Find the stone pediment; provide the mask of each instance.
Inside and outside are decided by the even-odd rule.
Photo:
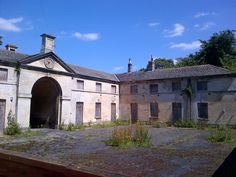
[[[52,70],[63,72],[67,72],[74,73],[74,71],[61,59],[55,54],[52,52],[48,52],[50,53],[39,54],[33,55],[23,59],[23,60],[20,61],[21,63],[22,64],[30,66],[35,67]]]

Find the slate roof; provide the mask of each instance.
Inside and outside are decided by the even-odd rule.
[[[57,63],[58,62],[69,71],[70,71],[73,73],[77,74],[94,78],[102,79],[112,81],[118,82],[119,81],[115,74],[111,74],[104,72],[91,69],[79,66],[68,64],[64,63],[64,61],[60,59],[57,55],[52,52],[47,53],[43,54],[27,55],[12,51],[9,51],[5,49],[0,49],[0,61],[5,61],[16,62],[18,61],[22,63],[22,64],[26,64],[34,61],[40,58],[47,57],[48,55],[52,55],[57,59]]]
[[[28,57],[30,55],[20,53],[13,51],[9,51],[5,49],[0,49],[0,61],[6,61],[15,62],[19,61],[24,58]]]
[[[104,72],[91,69],[75,65],[73,65],[69,64],[69,65],[77,74],[93,77],[103,79],[114,81],[118,81],[117,82],[119,81],[115,74],[111,74]]]
[[[137,81],[165,79],[179,78],[194,77],[211,76],[228,74],[232,73],[229,70],[211,65],[207,64],[208,65],[202,65],[183,67],[175,68],[157,69],[153,71],[141,71],[133,72],[129,73],[119,74],[116,75],[121,82]]]

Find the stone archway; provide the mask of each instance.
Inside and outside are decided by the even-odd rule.
[[[31,128],[39,128],[43,127],[48,128],[57,128],[60,115],[60,111],[61,103],[60,99],[62,94],[61,88],[58,82],[55,80],[51,78],[47,77],[44,77],[38,80],[37,80],[33,86],[31,93],[32,94],[31,103],[30,120],[30,124]]]

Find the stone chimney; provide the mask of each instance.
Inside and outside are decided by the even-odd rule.
[[[155,69],[155,62],[151,54],[151,58],[149,62],[148,61],[148,66],[147,70],[150,71],[154,71]]]
[[[6,50],[11,51],[16,51],[16,50],[18,47],[14,45],[10,44],[8,44],[4,47],[6,47]]]
[[[128,71],[129,73],[132,72],[132,66],[131,59],[129,57],[128,67]]]
[[[51,35],[45,34],[43,34],[41,35],[42,39],[42,47],[40,52],[43,53],[54,52],[54,48],[55,44],[54,46],[54,41],[56,37],[55,37]]]

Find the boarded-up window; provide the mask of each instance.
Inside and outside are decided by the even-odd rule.
[[[80,80],[77,80],[77,89],[84,90],[84,81]]]
[[[153,117],[158,117],[158,103],[150,103],[150,116]]]
[[[130,88],[130,93],[133,94],[137,94],[138,92],[138,85],[131,85]]]
[[[7,81],[8,70],[3,68],[0,68],[0,81]]]
[[[95,118],[97,119],[101,118],[101,103],[95,103]]]
[[[150,84],[150,94],[154,94],[158,93],[158,84]]]
[[[174,81],[176,82],[172,82],[172,91],[180,91],[181,89],[181,82],[179,81]]]
[[[198,117],[201,118],[208,119],[208,103],[198,103]]]
[[[111,91],[114,95],[116,92],[116,87],[117,86],[113,85],[111,87]]]
[[[96,83],[96,91],[98,92],[102,92],[102,84],[100,83]]]
[[[202,91],[207,90],[207,81],[198,81],[197,84],[197,89],[198,91]]]

